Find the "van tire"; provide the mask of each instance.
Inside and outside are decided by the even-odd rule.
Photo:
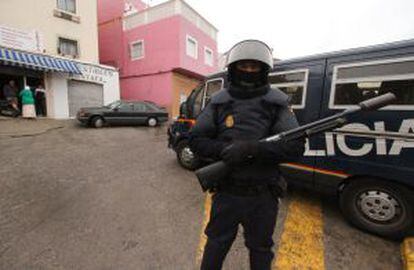
[[[188,140],[182,140],[177,144],[176,151],[177,155],[177,159],[180,165],[184,168],[188,170],[194,170],[199,167],[200,162],[199,160],[190,149],[189,145]]]
[[[398,240],[407,235],[414,226],[414,218],[413,191],[408,189],[403,186],[383,180],[371,178],[356,178],[349,182],[344,188],[340,198],[340,206],[344,217],[351,223],[363,230],[385,237]]]

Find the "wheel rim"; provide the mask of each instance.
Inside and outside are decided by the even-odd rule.
[[[181,158],[182,163],[188,167],[190,167],[192,164],[194,158],[194,154],[193,153],[188,146],[185,146],[181,151],[180,160]]]
[[[103,120],[101,119],[97,119],[95,122],[95,127],[99,128],[103,126]]]
[[[373,190],[369,190],[360,194],[358,200],[358,207],[361,212],[368,218],[376,222],[389,223],[401,217],[403,210],[400,204],[396,198],[392,195],[384,191]]]
[[[157,124],[157,120],[153,118],[150,118],[148,121],[148,125],[151,126],[155,126]]]

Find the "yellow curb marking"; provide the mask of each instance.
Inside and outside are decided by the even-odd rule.
[[[401,247],[402,249],[403,262],[404,264],[403,266],[405,270],[414,270],[414,237],[410,237],[412,238],[406,238],[403,243]]]
[[[201,261],[206,243],[207,241],[207,237],[204,232],[206,227],[208,223],[209,222],[211,209],[212,199],[211,200],[212,195],[211,193],[207,193],[204,205],[204,215],[202,225],[202,230],[200,236],[199,245],[197,251],[196,258],[196,262],[198,265]]]
[[[289,204],[287,216],[285,221],[276,259],[273,265],[273,269],[325,269],[324,258],[323,233],[323,229],[322,212],[319,200],[301,197],[295,194]]]

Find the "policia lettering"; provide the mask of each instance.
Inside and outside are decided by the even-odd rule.
[[[342,128],[343,133],[334,134],[330,132],[325,133],[325,150],[312,148],[307,140],[304,156],[334,156],[340,153],[342,153],[348,156],[364,156],[370,154],[370,153],[381,156],[388,155],[400,155],[403,150],[409,148],[414,148],[414,119],[404,119],[402,122],[398,131],[398,135],[406,134],[407,139],[410,135],[411,137],[410,141],[403,138],[392,138],[393,133],[388,132],[388,135],[382,136],[370,133],[372,130],[366,125],[359,123],[353,123],[346,125]],[[346,142],[346,137],[357,137],[362,135],[362,137],[372,138],[373,142],[362,143],[357,147],[351,148]],[[374,122],[374,132],[378,132],[382,134],[387,131],[385,129],[385,125],[384,121]],[[360,134],[347,133],[346,130],[358,130]],[[391,140],[392,142],[387,150],[387,147],[386,140]]]
[[[190,136],[190,146],[193,152],[202,158],[216,161],[223,160],[232,170],[214,191],[210,220],[205,232],[208,237],[200,269],[221,269],[224,260],[237,234],[239,223],[244,227],[245,242],[250,254],[250,264],[252,269],[270,269],[273,256],[272,248],[273,244],[272,237],[278,211],[278,200],[283,194],[286,184],[280,174],[275,162],[289,162],[302,155],[304,150],[304,139],[286,142],[258,142],[262,138],[298,127],[297,120],[288,105],[288,96],[279,90],[271,87],[268,82],[268,72],[273,66],[273,59],[270,48],[260,40],[246,40],[237,44],[230,50],[227,61],[229,86],[213,95],[210,102],[199,116]]]

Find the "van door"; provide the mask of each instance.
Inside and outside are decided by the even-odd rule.
[[[269,75],[269,80],[271,85],[278,88],[291,97],[291,107],[301,125],[314,121],[320,118],[320,106],[322,98],[322,89],[324,84],[325,68],[325,60],[316,60],[318,61],[301,62],[290,64],[286,64],[276,65],[276,68]],[[316,145],[316,138],[310,138],[307,142],[306,147],[306,151],[303,157],[296,162],[292,163],[281,164],[280,167],[285,176],[290,182],[294,182],[298,185],[308,187],[313,187],[313,182],[315,159],[315,155],[311,153],[310,145]]]
[[[191,108],[191,118],[197,118],[197,117],[208,103],[210,101],[211,95],[218,91],[222,89],[224,84],[224,79],[222,78],[217,78],[209,80],[208,80],[201,85],[196,89],[193,91],[187,102]]]
[[[205,89],[205,85],[204,83],[200,85],[192,92],[192,93],[187,102],[189,109],[189,118],[196,119],[202,110],[203,106],[203,104],[204,98],[203,100]]]
[[[365,176],[382,178],[394,180],[413,186],[412,174],[414,176],[414,136],[414,57],[390,56],[385,55],[383,59],[369,59],[360,57],[356,60],[333,58],[328,60],[328,72],[323,99],[322,116],[328,116],[352,107],[364,100],[392,91],[397,97],[397,101],[393,104],[377,111],[365,112],[349,118],[349,124],[339,130],[326,134],[324,144],[321,148],[324,154],[317,158],[316,167],[323,169],[326,173],[316,175],[315,180],[317,190],[323,189],[332,192],[337,192],[338,184],[345,178],[352,176]]]
[[[224,79],[222,78],[215,78],[217,79],[213,79],[206,81],[204,94],[203,101],[203,109],[209,102],[211,97],[214,93],[219,91],[219,90],[223,89],[224,83]]]

